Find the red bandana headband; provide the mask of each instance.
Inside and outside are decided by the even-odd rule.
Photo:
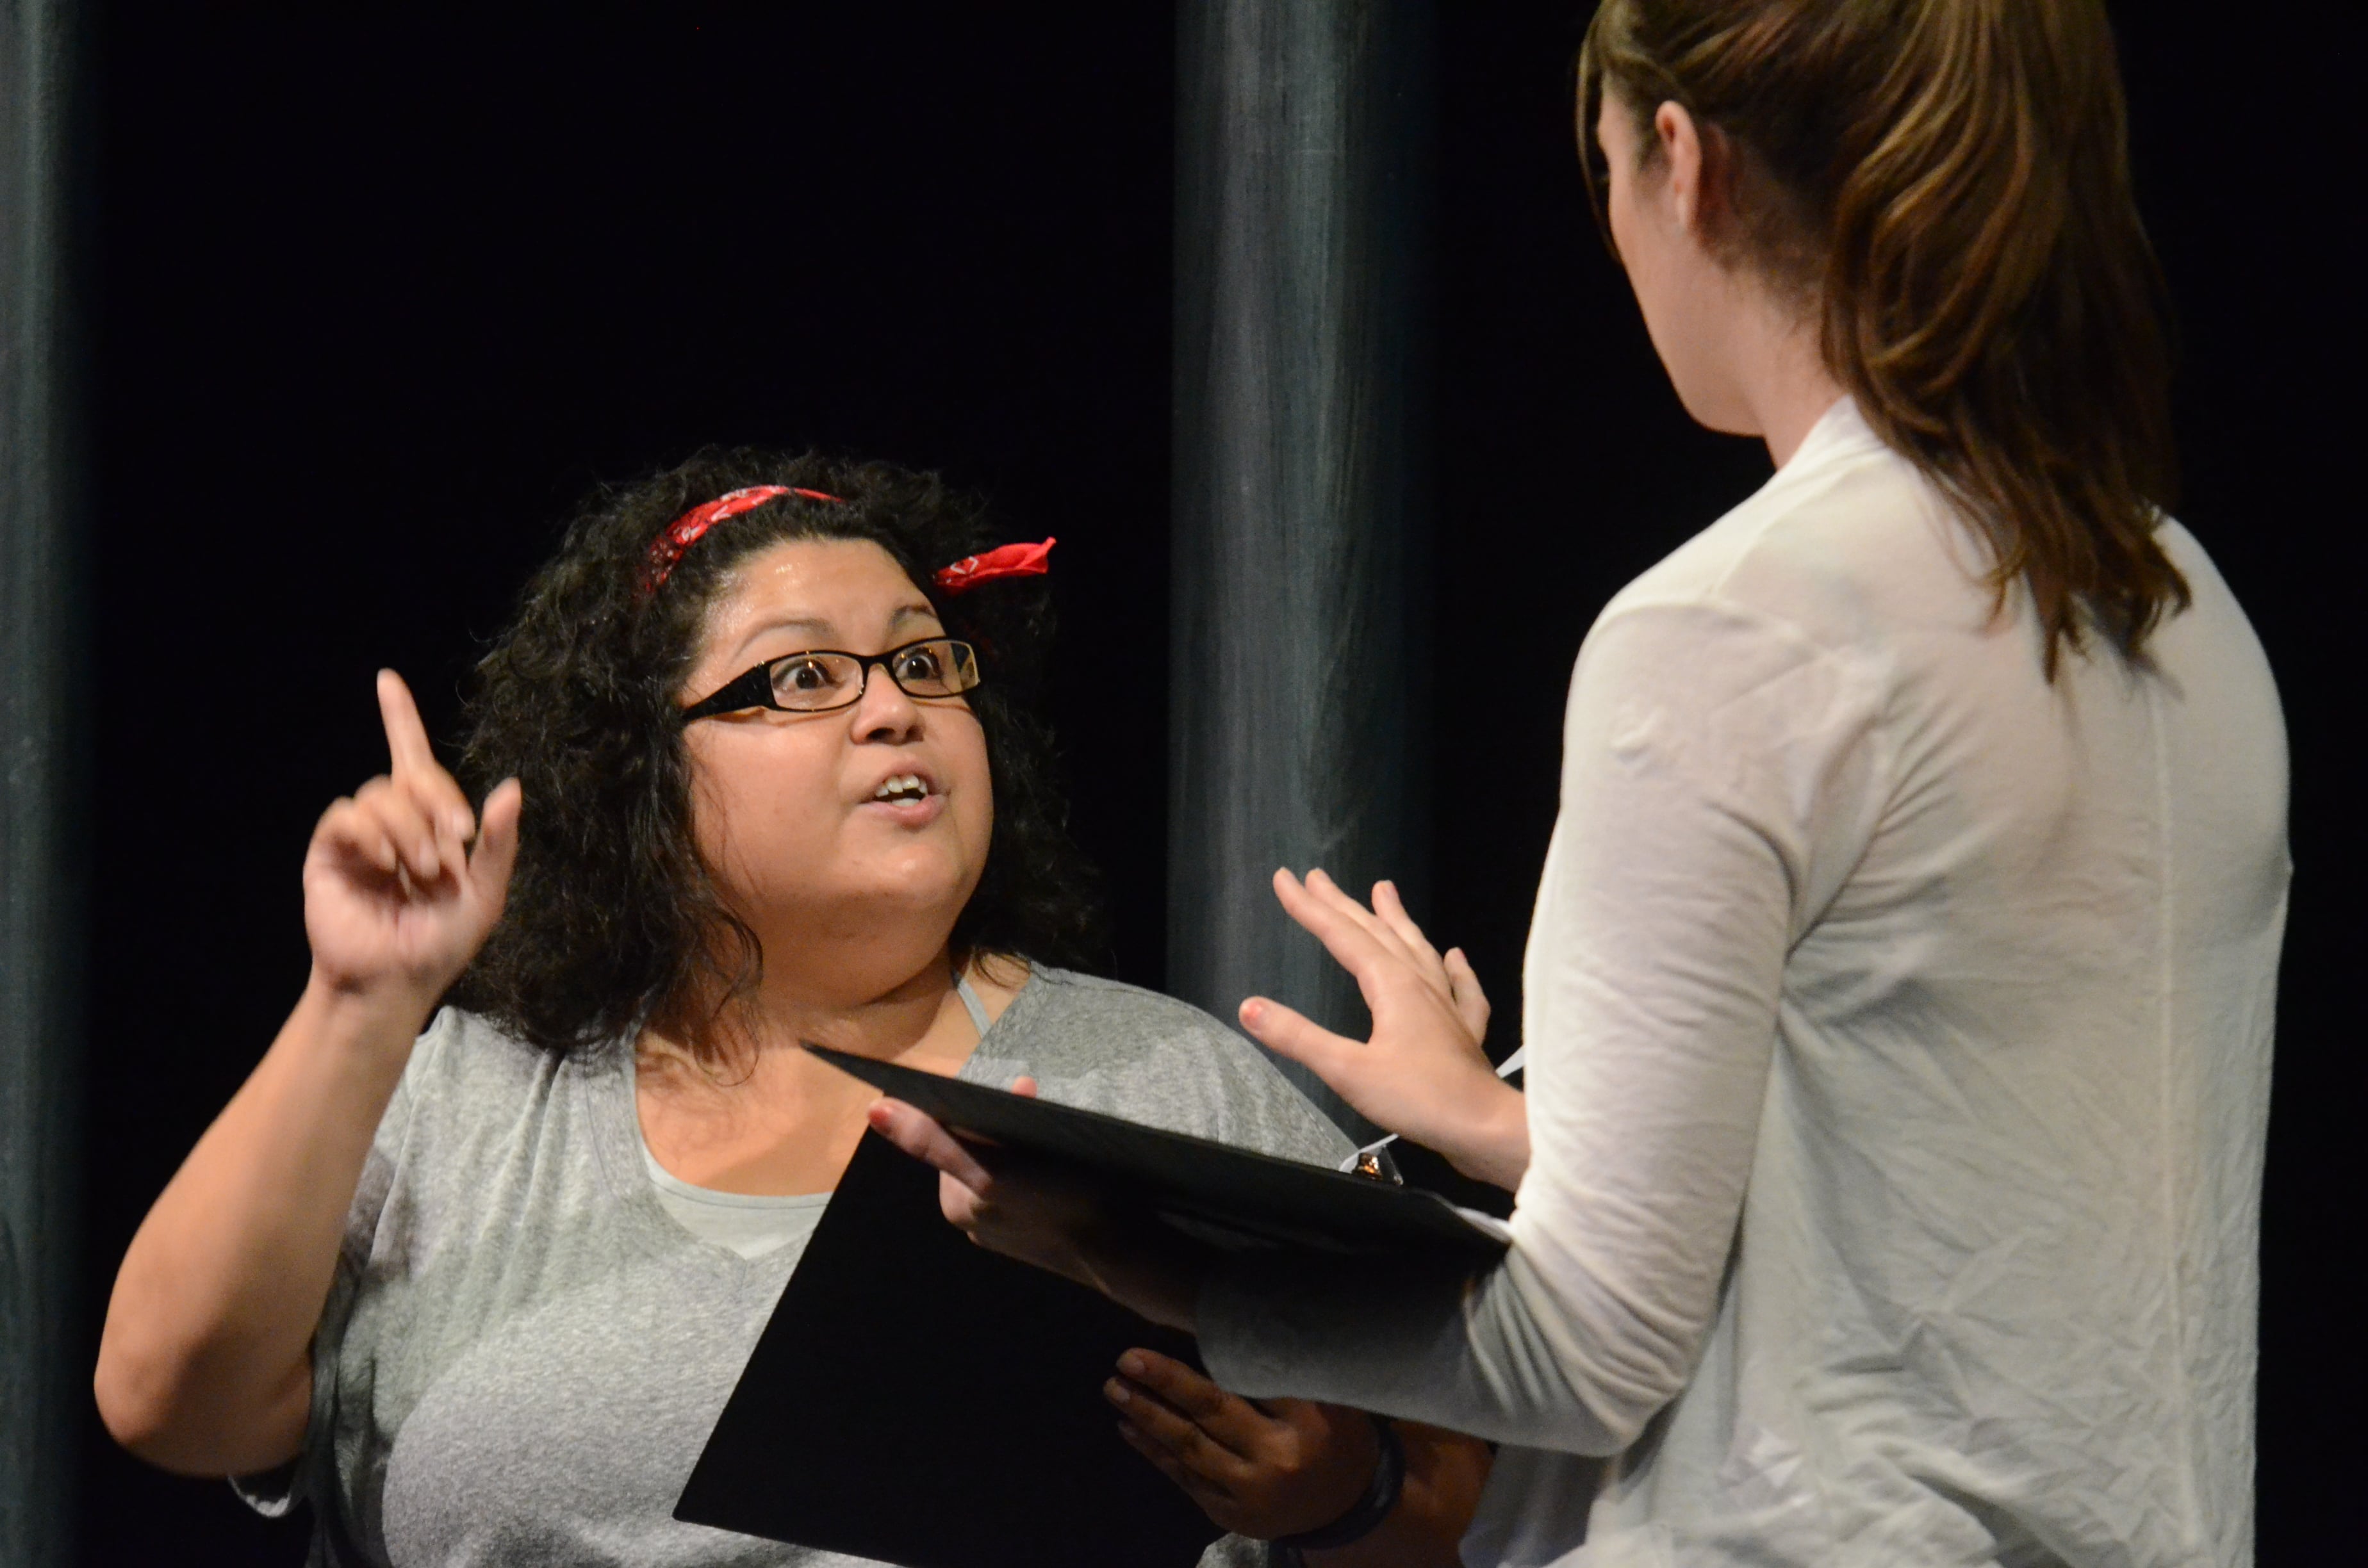
[[[842,498],[814,490],[779,485],[758,485],[734,490],[689,511],[664,528],[651,543],[641,583],[643,597],[651,596],[664,584],[684,553],[717,524],[789,494],[816,501],[840,503]]]
[[[965,558],[935,573],[934,580],[943,594],[960,594],[986,582],[1012,577],[1049,574],[1048,554],[1057,540],[1049,537],[1040,543],[1014,543]]]
[[[685,552],[717,524],[789,494],[824,503],[843,504],[843,498],[811,489],[776,485],[757,485],[732,491],[689,511],[664,528],[652,542],[641,581],[643,596],[652,596],[664,583]],[[933,580],[944,595],[957,595],[989,580],[1049,574],[1048,555],[1057,540],[1050,537],[1040,543],[1008,545],[963,559],[935,573]]]

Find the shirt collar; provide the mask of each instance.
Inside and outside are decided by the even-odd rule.
[[[1852,398],[1846,394],[1837,399],[1813,426],[1789,460],[1776,472],[1787,481],[1841,459],[1884,449],[1884,443],[1865,421]]]

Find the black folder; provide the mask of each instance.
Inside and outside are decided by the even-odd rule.
[[[1083,1166],[1121,1196],[1142,1201],[1182,1230],[1230,1245],[1283,1245],[1349,1254],[1453,1252],[1489,1261],[1505,1249],[1510,1233],[1496,1217],[1459,1207],[1432,1192],[1277,1157],[1099,1113],[808,1044],[814,1054],[933,1117],[951,1130]]]
[[[1189,1568],[1219,1531],[1180,1491],[1123,1443],[1099,1391],[1123,1349],[1144,1346],[1197,1364],[1191,1344],[1067,1281],[975,1247],[940,1216],[936,1172],[867,1132],[790,1280],[677,1506],[677,1518],[918,1568]],[[1334,1254],[1460,1253],[1479,1265],[1503,1250],[1502,1226],[1427,1192],[1279,1158],[977,1085],[809,1046],[817,1054],[961,1131],[1077,1165],[1187,1231],[1226,1245],[1286,1245]]]
[[[975,1247],[940,1216],[936,1172],[867,1132],[814,1232],[678,1500],[676,1518],[916,1568],[1190,1568],[1220,1532],[1195,1504],[1118,1437],[1116,1415],[1099,1392],[1124,1349],[1142,1346],[1192,1361],[1191,1344],[1067,1281]]]

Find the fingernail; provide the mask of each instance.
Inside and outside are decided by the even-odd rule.
[[[1122,1382],[1113,1378],[1106,1383],[1104,1391],[1107,1398],[1115,1404],[1123,1405],[1130,1403],[1132,1396]]]
[[[1146,1365],[1140,1354],[1134,1351],[1123,1353],[1118,1363],[1120,1369],[1131,1377],[1141,1377],[1146,1370]]]
[[[1262,1024],[1267,1013],[1266,1004],[1257,998],[1244,1001],[1239,1010],[1239,1016],[1246,1026],[1256,1028]]]

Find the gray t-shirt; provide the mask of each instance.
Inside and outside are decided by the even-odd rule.
[[[475,1016],[447,1008],[418,1040],[359,1180],[334,1284],[315,1336],[313,1400],[304,1451],[290,1473],[244,1482],[241,1492],[269,1513],[301,1494],[314,1506],[313,1563],[331,1568],[627,1563],[639,1568],[822,1568],[856,1560],[674,1521],[672,1506],[801,1253],[802,1240],[749,1258],[689,1231],[662,1206],[642,1151],[630,1044],[622,1040],[563,1060],[518,1041]],[[1133,987],[1040,966],[962,1070],[962,1078],[999,1085],[1032,1074],[1045,1097],[1304,1161],[1337,1164],[1351,1146],[1250,1044],[1194,1007]],[[1211,1562],[1234,1557],[1244,1542],[1212,1547]]]

